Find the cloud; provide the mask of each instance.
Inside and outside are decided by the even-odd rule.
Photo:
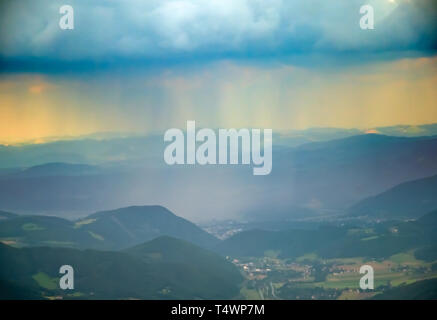
[[[33,82],[35,83],[30,84],[28,88],[29,93],[34,94],[41,94],[51,88],[55,86],[53,85],[48,83],[38,78],[35,79],[37,80]]]
[[[432,0],[400,0],[393,2],[386,0],[372,0],[368,2],[375,7],[375,30],[363,31],[359,26],[361,0],[305,0],[150,0],[98,1],[74,0],[70,2],[75,11],[75,29],[66,31],[59,28],[59,8],[66,1],[50,0],[33,1],[15,0],[2,2],[0,10],[0,56],[4,67],[14,59],[70,62],[85,61],[156,61],[196,59],[217,59],[286,57],[295,54],[317,53],[327,55],[352,54],[384,54],[418,52],[427,54],[437,49],[436,33],[437,7]]]
[[[334,127],[367,129],[402,124],[416,125],[437,122],[437,93],[435,86],[437,79],[437,57],[431,58],[403,59],[394,61],[361,65],[335,70],[318,70],[286,65],[278,65],[265,68],[258,65],[240,64],[233,61],[210,63],[207,68],[173,68],[151,72],[142,70],[126,72],[107,72],[66,75],[5,74],[0,77],[0,141],[11,143],[51,136],[75,136],[98,132],[125,132],[143,134],[154,132],[160,135],[169,128],[185,128],[187,120],[195,120],[198,127],[223,128],[271,128],[275,132],[316,127]],[[50,89],[40,94],[30,92],[29,87],[42,85]]]

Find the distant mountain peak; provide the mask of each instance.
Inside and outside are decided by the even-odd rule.
[[[105,239],[112,239],[112,245],[118,248],[124,248],[162,236],[170,236],[176,238],[185,240],[201,246],[208,247],[214,245],[219,241],[215,237],[203,230],[193,223],[183,218],[176,215],[166,208],[159,205],[146,205],[142,206],[132,206],[106,211],[97,212],[83,219],[83,220],[96,219],[91,224],[84,224],[82,228],[100,235]]]
[[[96,212],[88,217],[98,217],[115,215],[138,214],[146,214],[151,215],[155,214],[177,216],[166,208],[160,205],[135,205],[133,206],[123,207],[116,209]]]
[[[16,175],[21,176],[29,177],[50,176],[55,176],[68,175],[66,176],[75,175],[83,175],[95,173],[99,173],[99,167],[85,164],[80,164],[60,162],[51,162],[29,167],[20,172],[17,172]]]

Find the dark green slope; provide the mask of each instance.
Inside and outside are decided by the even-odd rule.
[[[0,239],[12,241],[17,246],[53,246],[76,247],[90,247],[88,248],[98,247],[102,245],[100,241],[94,237],[88,232],[75,227],[75,223],[61,218],[45,216],[20,216],[5,220],[0,223]]]
[[[183,263],[187,262],[187,260],[192,261],[200,261],[204,260],[212,263],[211,268],[216,264],[224,263],[224,259],[211,251],[202,248],[186,241],[167,236],[162,236],[150,241],[124,250],[124,252],[143,257],[144,258],[166,262]]]
[[[424,226],[437,226],[437,210],[434,210],[424,215],[416,221],[421,225]]]
[[[236,296],[239,290],[235,285],[240,283],[243,279],[240,273],[234,265],[215,253],[192,244],[188,242],[170,237],[164,236],[126,250],[124,251],[145,261],[165,266],[171,265],[178,270],[183,270],[183,276],[192,279],[189,290],[193,292],[199,292],[211,290],[210,295],[218,299],[224,298],[214,292],[228,292],[230,296]],[[176,278],[182,275],[175,274]]]
[[[93,222],[84,225],[80,228],[99,235],[104,238],[107,243],[111,248],[120,249],[126,248],[165,235],[185,240],[203,247],[211,247],[217,243],[218,239],[206,232],[189,221],[175,215],[167,209],[161,206],[132,206],[115,210],[100,212],[91,215],[84,219]]]
[[[6,280],[0,279],[0,300],[39,300],[43,299],[43,298],[39,289],[34,287],[29,287],[17,285],[15,281]]]
[[[2,211],[0,211],[0,222],[4,220],[18,217],[19,216],[13,213]]]
[[[376,196],[366,198],[350,208],[349,211],[352,216],[367,216],[375,218],[417,218],[433,210],[437,209],[437,175],[404,183],[403,183],[391,189]]]
[[[276,231],[255,230],[245,231],[223,241],[216,246],[216,250],[222,254],[233,256],[263,256],[266,251],[276,251],[282,257],[297,257],[316,250],[320,250],[326,246],[333,243],[338,243],[344,240],[347,233],[346,229],[331,227],[321,227],[316,230],[298,230]]]
[[[116,252],[82,251],[64,248],[50,248],[44,247],[16,249],[1,245],[0,250],[0,280],[14,281],[15,285],[25,287],[32,291],[39,290],[42,296],[64,296],[71,292],[58,289],[59,267],[66,264],[73,266],[75,273],[75,290],[70,291],[82,294],[84,298],[101,298],[105,299],[128,298],[159,298],[159,290],[167,285],[163,279],[157,275],[153,267],[146,264],[125,254]],[[33,279],[39,274],[43,274],[45,278],[50,279],[56,288],[46,288]]]
[[[178,240],[172,239],[170,244],[164,247],[176,247],[171,252],[176,252],[179,247],[186,248],[187,260],[183,263],[173,262],[172,254],[166,253],[167,257],[165,260],[144,258],[141,254],[140,246],[131,252],[119,252],[40,247],[25,248],[19,249],[0,244],[0,282],[3,299],[13,298],[19,294],[20,287],[25,289],[19,298],[38,298],[58,296],[65,298],[97,299],[230,299],[238,294],[241,280],[237,268],[217,256],[206,253],[201,249],[194,246],[190,247],[186,243],[178,244]],[[59,267],[66,264],[73,266],[75,278],[75,289],[66,291],[58,289],[59,277]],[[164,256],[161,245],[153,244],[155,254]],[[206,267],[216,264],[214,272],[207,272]],[[205,260],[191,260],[200,257]],[[202,253],[195,253],[198,249]]]
[[[375,296],[373,299],[378,300],[437,300],[437,279],[430,279],[416,282],[412,284],[407,285],[403,285],[388,290],[381,294]]]
[[[437,210],[433,211],[420,218],[417,222],[423,229],[427,230],[427,233],[431,235],[432,239],[431,244],[422,247],[415,251],[415,257],[418,259],[430,262],[437,260],[437,234],[435,231],[437,228]]]

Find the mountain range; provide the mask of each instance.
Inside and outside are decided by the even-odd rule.
[[[248,166],[189,167],[185,166],[163,166],[162,153],[157,152],[158,143],[147,145],[140,138],[136,138],[139,144],[130,146],[139,153],[132,156],[119,140],[111,150],[107,141],[84,141],[103,153],[112,152],[106,163],[94,164],[64,163],[52,162],[28,168],[11,168],[0,173],[0,201],[3,210],[26,214],[47,214],[76,219],[90,212],[145,203],[164,204],[190,220],[207,220],[219,216],[223,219],[230,218],[243,218],[247,220],[279,220],[344,213],[355,204],[367,198],[375,196],[403,183],[432,176],[437,174],[437,137],[395,137],[376,134],[367,134],[346,137],[334,140],[308,143],[293,147],[284,145],[273,149],[273,172],[266,177],[253,177]],[[184,201],[191,198],[196,194],[196,201]],[[56,160],[47,154],[46,160]],[[152,157],[144,158],[149,152]]]
[[[0,282],[1,288],[0,299],[228,299],[241,297],[240,291],[243,279],[238,269],[224,256],[241,257],[270,257],[305,262],[310,255],[322,259],[335,259],[361,257],[372,260],[382,260],[410,250],[418,260],[433,262],[436,258],[437,237],[435,231],[437,224],[437,209],[413,221],[387,221],[359,226],[352,221],[348,223],[335,222],[322,224],[317,228],[272,231],[255,229],[240,232],[230,238],[220,241],[188,221],[177,216],[161,206],[123,207],[115,210],[94,213],[82,219],[71,221],[56,217],[40,216],[23,216],[0,211]],[[411,287],[387,288],[382,297],[435,297],[431,279]],[[74,266],[75,278],[75,289],[71,291],[59,290],[59,268],[62,264]]]

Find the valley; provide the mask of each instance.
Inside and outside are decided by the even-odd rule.
[[[213,230],[219,230],[227,234],[220,240],[190,222],[175,215],[163,207],[145,206],[123,208],[106,212],[100,212],[76,221],[44,216],[22,216],[4,212],[0,224],[0,282],[4,288],[2,298],[25,297],[31,299],[177,299],[195,298],[210,299],[216,298],[268,300],[329,299],[371,299],[396,294],[408,298],[411,293],[409,286],[423,286],[422,297],[437,297],[429,284],[437,278],[436,236],[434,232],[437,225],[437,210],[413,221],[390,221],[355,224],[351,221],[346,225],[343,220],[314,224],[302,224],[298,222],[276,230],[252,229],[259,224],[227,223],[221,228],[219,222]],[[73,293],[59,290],[57,267],[64,264],[74,265],[77,270],[77,286]],[[360,267],[365,264],[373,266],[375,276],[375,290],[360,290]],[[239,231],[229,232],[230,226],[236,227]],[[264,224],[274,229],[275,224]]]
[[[333,130],[328,133],[340,139],[321,139],[316,131],[303,134],[317,142],[297,143],[294,137],[280,137],[281,146],[273,147],[274,169],[269,176],[255,178],[240,168],[192,168],[185,171],[156,166],[157,144],[153,138],[118,138],[113,141],[65,141],[25,147],[0,147],[3,161],[26,155],[39,155],[33,159],[56,160],[67,156],[68,149],[87,156],[89,164],[50,162],[23,168],[10,168],[0,171],[0,273],[1,299],[251,299],[259,300],[318,299],[436,299],[437,263],[436,142],[436,137],[392,137],[375,134],[359,135]],[[71,292],[59,290],[59,266],[66,264],[75,265],[76,288]],[[375,290],[359,289],[360,267],[365,264],[374,268]],[[103,161],[105,155],[111,155],[110,159],[119,159],[123,153],[129,160]],[[123,205],[139,203],[169,203],[169,207],[161,205]],[[145,144],[152,145],[149,153],[139,152]],[[174,214],[168,207],[180,208]],[[140,165],[147,158],[148,166]]]

